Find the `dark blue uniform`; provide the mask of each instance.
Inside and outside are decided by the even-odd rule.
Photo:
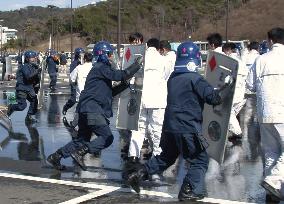
[[[72,83],[70,83],[71,92],[71,96],[70,97],[66,103],[63,108],[63,112],[67,112],[67,110],[71,108],[76,102],[76,86]],[[70,74],[78,65],[82,64],[81,63],[79,59],[74,59],[74,60],[70,65]]]
[[[208,166],[208,162],[209,162],[204,139],[201,134],[202,126],[202,113],[205,102],[211,105],[216,105],[221,103],[221,99],[216,90],[204,80],[202,76],[195,72],[185,72],[181,73],[173,72],[170,77],[167,84],[168,88],[167,105],[164,118],[163,127],[163,131],[160,143],[163,152],[159,155],[154,157],[145,164],[146,170],[150,175],[162,172],[174,163],[179,154],[182,154],[185,159],[189,162],[190,166],[183,182],[190,185],[193,193],[197,195],[203,194],[204,188],[204,179]]]
[[[67,63],[67,58],[65,54],[63,53],[61,54],[60,55],[60,65],[66,65]]]
[[[17,104],[13,104],[11,107],[12,112],[13,111],[21,111],[25,109],[27,105],[26,100],[26,99],[30,102],[30,106],[28,111],[28,115],[33,115],[37,112],[37,108],[38,102],[36,93],[35,88],[35,86],[39,85],[40,81],[40,72],[38,71],[38,67],[39,66],[28,63],[23,64],[25,65],[20,65],[17,72],[16,77],[17,81],[16,86],[16,94]]]
[[[57,81],[57,74],[58,70],[56,66],[57,65],[59,64],[59,61],[54,59],[54,57],[50,56],[46,58],[46,60],[48,71],[50,78],[50,84],[49,88],[51,89],[55,89]]]
[[[108,118],[112,117],[112,81],[121,81],[131,77],[134,73],[130,77],[126,71],[116,70],[109,65],[100,62],[95,64],[88,74],[85,84],[85,87],[80,96],[79,102],[77,106],[77,111],[79,114],[79,123],[78,138],[70,142],[66,145],[60,149],[61,153],[64,158],[69,157],[72,152],[79,148],[83,146],[88,146],[88,152],[92,154],[97,154],[103,149],[111,145],[113,140],[113,136],[111,131],[109,127],[109,122]],[[90,140],[93,132],[98,137],[90,142]]]

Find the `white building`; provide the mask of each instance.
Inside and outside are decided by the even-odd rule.
[[[17,37],[16,33],[19,32],[15,29],[11,29],[7,27],[4,27],[0,26],[0,33],[1,31],[0,35],[1,33],[0,38],[0,43],[2,40],[2,44],[8,43],[6,42],[12,39],[17,39]]]

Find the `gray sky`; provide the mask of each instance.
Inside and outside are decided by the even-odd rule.
[[[0,11],[5,11],[14,10],[28,6],[41,6],[45,7],[48,5],[54,5],[60,7],[71,7],[71,0],[0,0]],[[101,0],[72,0],[73,4],[74,9],[75,8],[79,6],[82,6],[100,1]]]

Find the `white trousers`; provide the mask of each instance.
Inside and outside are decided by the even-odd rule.
[[[283,154],[284,146],[284,123],[280,124],[270,123],[261,123],[260,126],[261,140],[261,144],[264,160],[264,179],[267,180],[274,180],[275,182],[275,178],[278,180],[277,185],[277,189],[281,189],[281,183],[284,183],[284,152]]]
[[[231,110],[230,118],[229,123],[229,131],[236,135],[241,135],[242,133],[242,132],[238,119],[237,121],[237,116],[241,110],[244,106],[246,102],[245,98],[242,102],[237,103],[233,104],[233,106]]]
[[[128,156],[131,157],[140,157],[140,151],[143,145],[143,143],[145,136],[147,136],[153,149],[153,155],[159,155],[161,152],[161,148],[159,147],[161,135],[165,109],[160,109],[142,108],[141,110],[140,117],[138,123],[138,131],[132,131],[132,135],[131,137]]]

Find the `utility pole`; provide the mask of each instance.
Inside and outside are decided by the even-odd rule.
[[[72,0],[71,1],[71,21],[70,26],[71,32],[70,30],[71,34],[71,62],[73,59],[73,23],[74,17],[73,4]]]
[[[226,44],[228,41],[228,26],[229,22],[228,24],[229,18],[229,0],[226,0],[226,32],[225,30],[226,34],[225,33],[226,37]]]
[[[1,26],[1,60],[3,55],[2,54],[3,54],[2,50],[3,42],[2,43],[3,37],[3,30],[2,23],[1,23],[0,28]],[[3,21],[5,20],[1,19],[0,22],[4,22]]]
[[[117,17],[118,15],[117,21],[118,19],[117,34],[117,52],[120,59],[120,54],[121,38],[121,0],[118,0],[118,9],[117,13],[118,11]]]
[[[48,9],[49,7],[51,10],[51,16],[52,20],[51,33],[52,38],[51,42],[52,40],[51,45],[51,49],[54,49],[55,47],[56,46],[52,44],[54,44],[54,38],[53,40],[54,34],[54,23],[53,12],[53,8],[56,6],[52,5],[48,5]]]

